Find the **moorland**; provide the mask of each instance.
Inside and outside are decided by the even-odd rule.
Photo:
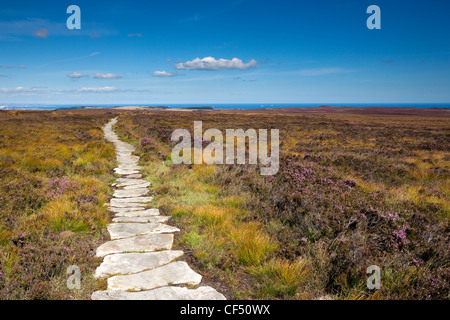
[[[115,129],[122,139],[136,146],[143,172],[151,186],[154,197],[152,205],[171,217],[170,223],[180,228],[174,244],[186,252],[188,262],[204,276],[204,282],[233,299],[448,299],[450,283],[450,227],[449,223],[450,201],[450,111],[441,109],[347,108],[323,107],[304,109],[228,110],[178,112],[167,110],[110,110],[0,111],[0,299],[88,299],[92,291],[104,288],[105,284],[91,276],[99,262],[94,256],[95,248],[108,238],[105,227],[111,217],[104,205],[111,196],[115,162],[114,149],[103,137],[102,126],[115,115],[119,120]],[[194,121],[203,121],[203,129],[280,129],[280,168],[275,176],[262,176],[257,165],[222,165],[190,164],[174,165],[171,160],[172,132],[180,127],[192,131]],[[80,266],[83,275],[82,290],[71,291],[66,288],[66,268],[71,265]],[[366,269],[371,265],[378,265],[381,271],[381,290],[368,290]]]

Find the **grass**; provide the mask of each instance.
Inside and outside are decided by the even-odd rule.
[[[259,265],[264,261],[268,254],[276,249],[276,246],[267,234],[265,234],[260,224],[255,222],[250,222],[241,226],[237,226],[230,230],[229,236],[233,245],[235,246],[235,252],[240,262],[245,266]]]
[[[272,297],[295,297],[298,291],[298,288],[307,281],[308,271],[307,262],[300,259],[292,262],[285,259],[272,259],[253,267],[248,268],[248,272],[256,276],[261,282],[261,287],[260,292],[261,298]]]

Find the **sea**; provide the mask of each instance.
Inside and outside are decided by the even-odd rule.
[[[250,103],[252,104],[247,103],[211,104],[207,103],[201,104],[99,104],[87,105],[81,104],[61,105],[39,104],[28,104],[0,103],[0,110],[46,110],[69,109],[79,107],[110,108],[128,106],[156,106],[180,109],[184,108],[207,107],[211,107],[214,109],[254,109],[277,108],[312,108],[327,105],[325,106],[348,107],[360,108],[363,107],[387,107],[420,108],[441,108],[450,109],[450,103]]]

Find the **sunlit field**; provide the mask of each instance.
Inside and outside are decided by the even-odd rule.
[[[122,138],[136,145],[145,173],[153,184],[156,204],[183,231],[175,238],[178,246],[191,253],[189,258],[204,274],[205,280],[232,298],[261,299],[448,299],[450,272],[449,234],[450,193],[449,112],[445,110],[414,110],[326,108],[302,110],[183,112],[140,112],[121,115],[117,127]],[[257,165],[172,165],[171,150],[175,142],[170,141],[174,128],[186,128],[192,132],[194,121],[201,121],[204,129],[280,129],[280,171],[274,176],[261,176]],[[377,264],[381,269],[381,290],[368,290],[366,268]]]
[[[105,113],[87,112],[78,113],[70,112],[40,112],[2,111],[0,115],[0,299],[89,299],[96,285],[92,275],[98,262],[94,257],[96,247],[103,242],[107,234],[105,227],[109,220],[109,214],[104,205],[109,199],[110,190],[109,183],[113,178],[111,174],[115,159],[113,146],[104,141],[102,127],[111,116]],[[82,282],[82,290],[68,290],[66,284],[67,277],[66,270],[71,264],[81,268]]]
[[[95,249],[110,238],[105,228],[111,219],[105,205],[111,197],[115,163],[114,147],[103,138],[102,126],[115,116],[120,117],[115,129],[122,139],[136,145],[143,172],[155,196],[151,206],[172,217],[169,223],[182,229],[175,237],[175,247],[182,249],[189,264],[203,275],[203,284],[212,286],[231,299],[448,299],[450,283],[449,223],[450,203],[450,141],[449,112],[445,110],[399,110],[394,112],[384,109],[313,108],[309,109],[242,111],[195,111],[191,112],[87,110],[26,112],[22,111],[0,111],[0,299],[89,299],[93,291],[106,289],[106,283],[93,279],[93,273],[102,260],[95,257]],[[275,176],[261,176],[258,165],[174,165],[171,160],[172,132],[178,128],[185,128],[192,132],[194,121],[203,121],[203,129],[280,129],[280,169]],[[82,274],[82,290],[68,290],[66,269],[72,265],[80,267]],[[381,290],[368,290],[366,268],[374,264],[381,268]]]

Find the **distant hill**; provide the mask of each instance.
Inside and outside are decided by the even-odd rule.
[[[92,109],[97,107],[91,106],[76,106],[74,107],[64,108],[60,108],[54,110],[75,110]]]
[[[209,106],[204,106],[200,107],[187,107],[181,109],[197,110],[213,110],[213,107]]]

